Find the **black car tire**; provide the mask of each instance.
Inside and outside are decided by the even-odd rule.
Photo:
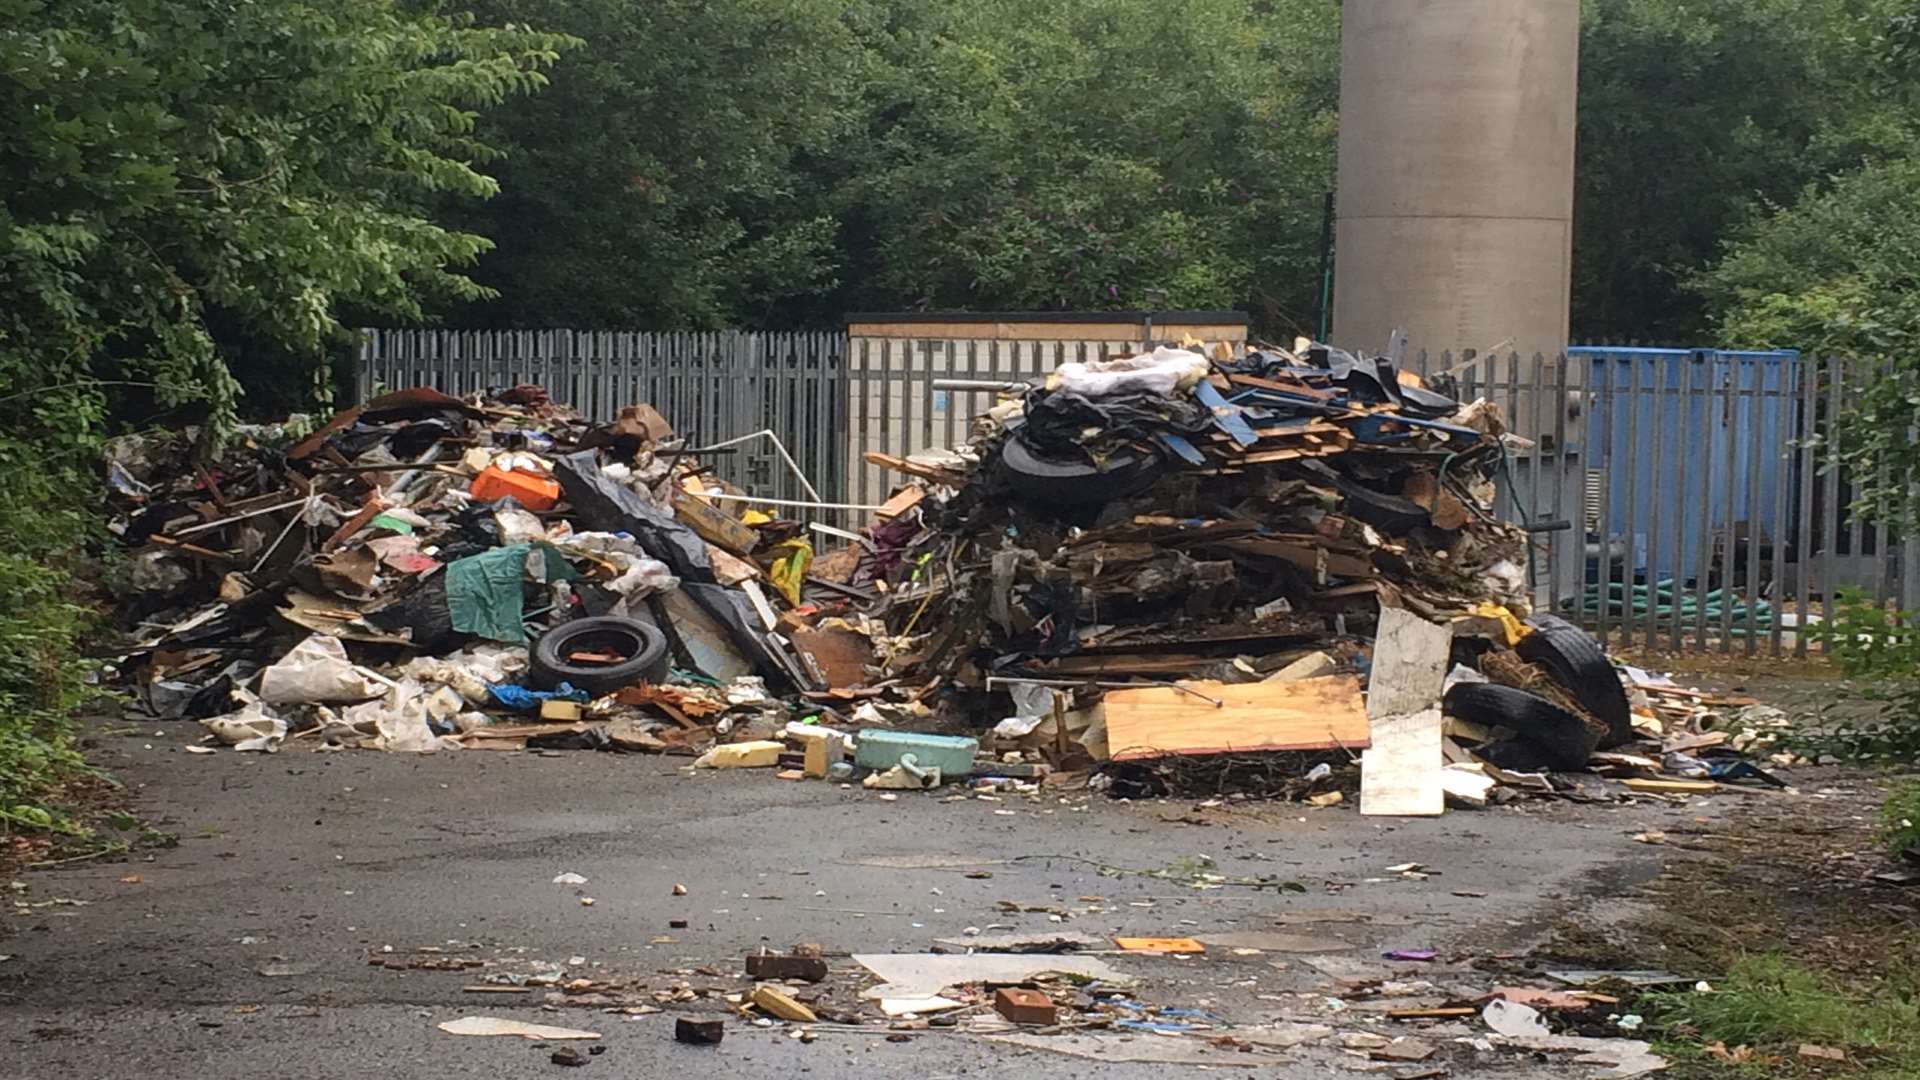
[[[1570,771],[1584,768],[1597,743],[1596,735],[1581,718],[1543,698],[1519,689],[1490,683],[1458,683],[1443,698],[1443,710],[1449,715],[1483,725],[1508,729],[1521,739],[1540,749],[1547,764],[1555,770]]]
[[[1428,509],[1409,499],[1376,491],[1354,484],[1343,485],[1344,503],[1347,515],[1381,530],[1391,537],[1403,537],[1414,529],[1431,522]]]
[[[668,645],[664,635],[655,627],[624,617],[606,616],[577,619],[563,624],[537,639],[530,652],[529,679],[536,688],[550,689],[563,682],[597,697],[642,682],[660,682],[667,676],[669,664]],[[586,651],[617,653],[628,658],[616,664],[577,664],[566,659],[573,652]]]
[[[1044,503],[1056,502],[1078,504],[1105,503],[1137,492],[1150,484],[1160,474],[1162,462],[1155,454],[1123,453],[1110,460],[1104,470],[1083,456],[1071,461],[1040,456],[1016,436],[1004,440],[998,464],[1015,498],[1025,502]]]
[[[1572,694],[1577,702],[1608,728],[1600,745],[1607,749],[1635,739],[1629,703],[1619,676],[1598,643],[1580,628],[1558,616],[1543,613],[1527,620],[1535,631],[1520,640],[1515,649],[1520,657],[1545,668],[1553,678]]]

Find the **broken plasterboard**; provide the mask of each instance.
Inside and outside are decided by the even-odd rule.
[[[1498,786],[1498,782],[1476,763],[1449,763],[1442,769],[1441,782],[1445,796],[1459,805],[1475,808],[1482,808],[1488,805],[1493,790]]]
[[[476,1016],[469,1016],[437,1024],[440,1031],[458,1035],[489,1036],[515,1036],[532,1040],[596,1040],[601,1037],[599,1033],[590,1031],[530,1023],[504,1018]]]
[[[1231,752],[1358,748],[1368,745],[1368,726],[1356,679],[1350,676],[1329,676],[1276,683],[1225,684],[1217,682],[1189,682],[1181,685],[1194,691],[1163,687],[1108,691],[1103,700],[1108,746],[1115,761],[1179,754],[1206,754]]]
[[[1069,955],[978,953],[969,955],[908,953],[904,954],[854,954],[852,958],[884,982],[862,993],[863,999],[932,997],[949,987],[980,983],[1012,984],[1026,982],[1052,972],[1124,985],[1134,981],[1099,958]]]
[[[1361,814],[1439,816],[1444,810],[1441,696],[1452,639],[1452,627],[1433,623],[1399,608],[1382,608],[1366,700],[1372,745],[1362,757]]]

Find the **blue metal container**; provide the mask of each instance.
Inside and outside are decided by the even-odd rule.
[[[1608,509],[1602,542],[1614,536],[1629,546],[1631,565],[1643,581],[1691,578],[1731,523],[1757,527],[1773,542],[1787,542],[1794,524],[1779,513],[1773,495],[1783,470],[1792,485],[1792,439],[1797,428],[1788,396],[1799,377],[1799,353],[1791,350],[1766,352],[1589,346],[1569,349],[1571,359],[1586,360],[1590,408],[1581,460],[1607,463]],[[1647,535],[1655,499],[1661,507],[1658,538]],[[1658,476],[1650,449],[1657,430],[1661,446]]]

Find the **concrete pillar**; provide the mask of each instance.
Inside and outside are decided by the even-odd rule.
[[[1344,0],[1333,341],[1345,347],[1383,352],[1393,328],[1407,329],[1412,349],[1557,353],[1567,345],[1580,0]]]

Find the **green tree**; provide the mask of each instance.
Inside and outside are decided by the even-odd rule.
[[[1723,4],[1684,3],[1679,0],[1585,0],[1581,49],[1573,329],[1578,338],[1700,341],[1712,322],[1706,298],[1689,287],[1690,278],[1717,258],[1722,246],[1759,208],[1793,200],[1808,183],[1896,151],[1906,141],[1910,111],[1883,79],[1888,41],[1899,17],[1911,18],[1908,0],[1753,0]]]
[[[1906,480],[1920,464],[1920,447],[1912,437],[1920,422],[1920,234],[1920,48],[1920,18],[1907,10],[1887,15],[1865,39],[1866,57],[1850,74],[1883,109],[1874,122],[1875,144],[1864,165],[1807,183],[1796,198],[1735,230],[1718,261],[1691,283],[1713,318],[1718,338],[1732,346],[1797,348],[1816,356],[1832,356],[1891,367],[1888,377],[1854,382],[1858,402],[1835,449],[1851,468],[1855,510],[1909,526],[1920,517],[1920,494]]]
[[[1311,308],[1322,193],[1331,182],[1338,48],[1335,0],[1201,0],[1175,8],[1150,0],[981,0],[942,6],[891,0],[758,0],[718,5],[679,0],[477,0],[484,17],[526,16],[585,37],[589,46],[556,69],[552,91],[501,110],[481,130],[511,151],[500,172],[504,195],[460,219],[500,243],[475,272],[501,299],[468,306],[459,318],[501,325],[694,327],[827,324],[860,307],[1035,308],[1249,304],[1298,319]]]
[[[509,151],[499,170],[503,196],[458,218],[500,245],[475,272],[500,298],[465,309],[462,318],[494,325],[707,328],[764,320],[777,303],[816,294],[836,282],[834,193],[807,182],[806,161],[835,155],[858,130],[857,93],[871,60],[854,31],[863,9],[840,0],[645,0],[475,0],[483,18],[524,18],[578,35],[588,44],[554,71],[552,89],[482,119],[482,134]]]
[[[1303,323],[1312,304],[1322,194],[1331,183],[1338,52],[1337,5],[1328,0],[1201,0],[1176,7],[1145,0],[980,0],[902,14],[882,42],[885,81],[875,86],[870,136],[851,182],[856,197],[848,216],[849,306],[967,308],[1225,307],[1253,303],[1284,323]]]
[[[344,308],[418,319],[429,305],[483,294],[459,269],[486,248],[485,239],[436,224],[422,209],[447,195],[488,196],[496,184],[474,167],[493,153],[473,132],[476,110],[537,87],[568,39],[515,26],[482,28],[465,16],[409,14],[390,0],[0,0],[0,228],[0,470],[9,487],[0,509],[0,812],[39,770],[15,770],[56,726],[79,688],[75,636],[81,617],[67,570],[94,525],[86,493],[95,489],[92,454],[110,418],[110,391],[134,388],[142,404],[202,418],[215,433],[235,418],[243,382],[290,371],[318,391],[327,348],[343,339]]]

